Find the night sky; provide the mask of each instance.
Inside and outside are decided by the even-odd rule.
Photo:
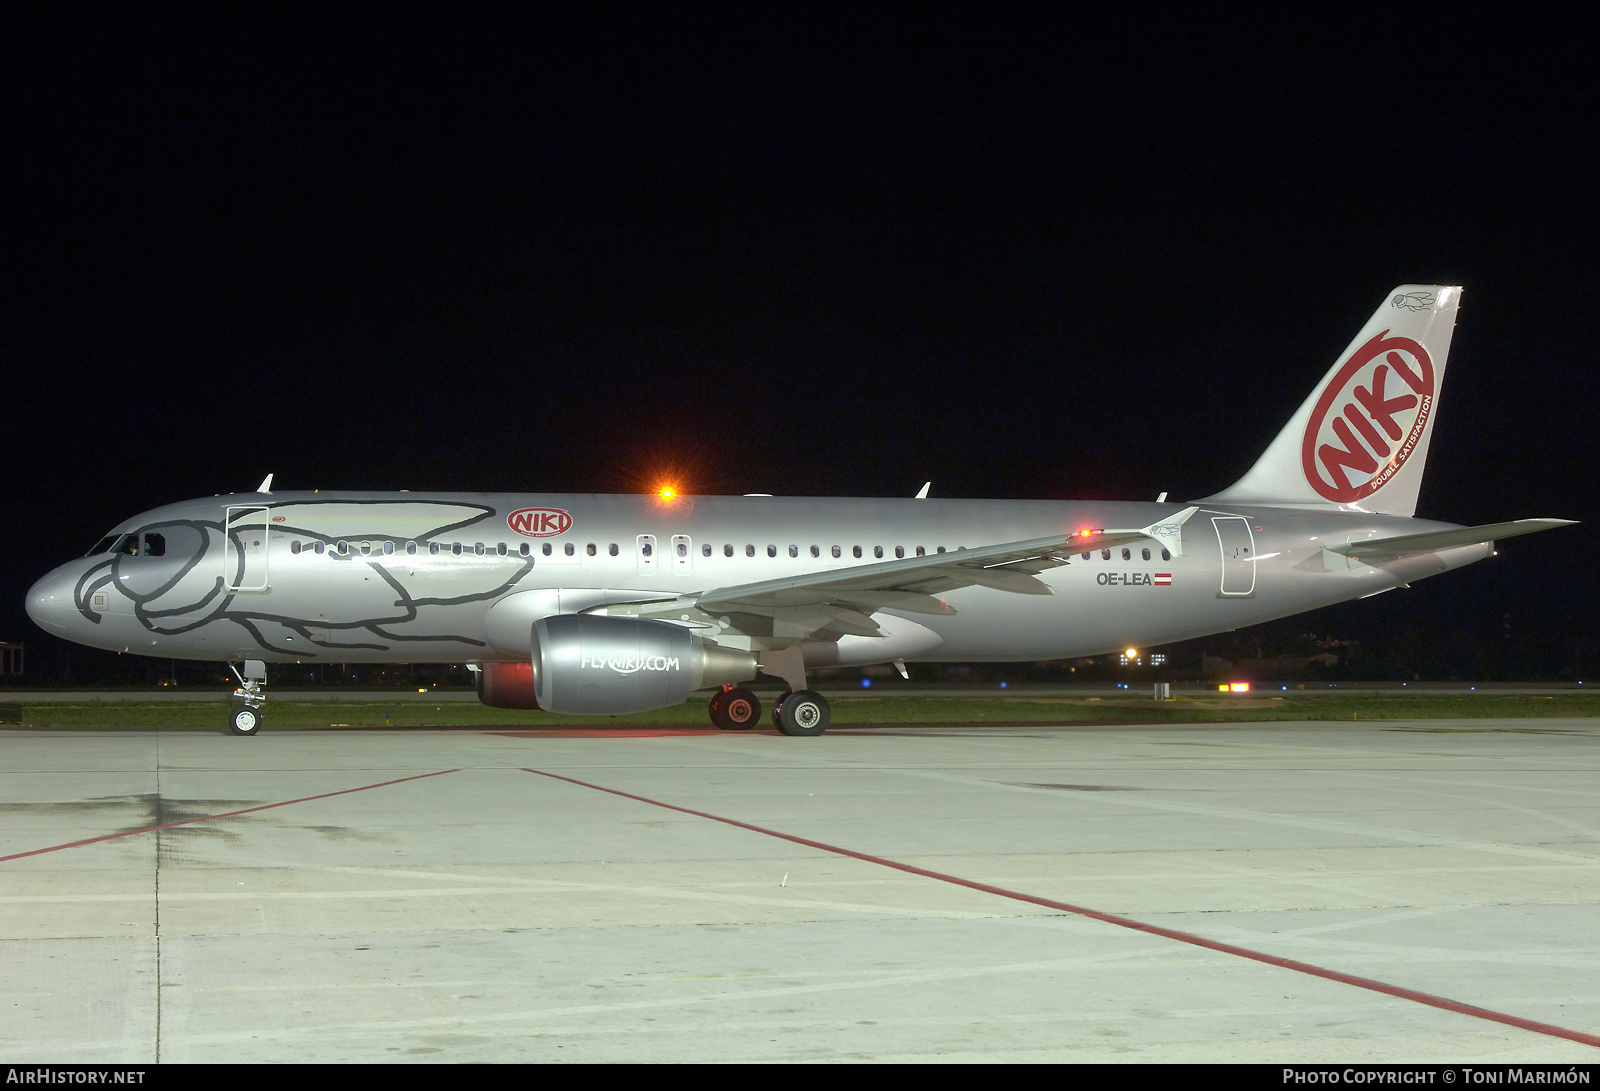
[[[622,8],[598,17],[548,15],[543,6],[345,7],[303,17],[237,7],[48,5],[0,13],[0,334],[9,561],[0,571],[0,640],[23,640],[45,674],[56,652],[21,607],[28,583],[137,510],[196,495],[249,490],[271,471],[279,488],[642,491],[665,474],[693,492],[908,496],[930,478],[936,496],[1151,499],[1202,496],[1245,471],[1394,284],[1466,286],[1418,514],[1470,524],[1531,516],[1596,519],[1599,17],[1468,16],[1407,4],[1310,22],[1138,8],[1118,18],[1001,18],[912,4],[863,15],[852,9]],[[1506,676],[1572,677],[1575,654],[1599,666],[1588,526],[1505,543],[1496,561],[1289,625],[1371,642],[1461,649],[1462,662],[1498,649]]]

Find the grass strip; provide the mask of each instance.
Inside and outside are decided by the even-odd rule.
[[[1277,697],[1199,696],[1159,702],[1139,697],[1074,698],[985,696],[919,697],[869,696],[835,698],[831,701],[834,724],[1182,723],[1306,720],[1398,720],[1508,718],[1579,718],[1600,716],[1600,693],[1542,695],[1468,694],[1367,695],[1317,693]],[[704,697],[676,707],[628,715],[604,717],[559,715],[540,711],[509,710],[462,702],[299,702],[286,698],[267,702],[264,712],[268,728],[403,728],[684,725],[705,726],[708,722]],[[220,699],[191,703],[112,702],[89,704],[28,704],[22,708],[22,729],[185,728],[223,728],[229,703]]]

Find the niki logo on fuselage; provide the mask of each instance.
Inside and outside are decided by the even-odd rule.
[[[1334,503],[1353,503],[1377,491],[1399,471],[1422,436],[1436,395],[1435,369],[1426,348],[1410,338],[1389,337],[1385,329],[1353,353],[1318,398],[1302,440],[1302,469],[1315,493]]]
[[[521,535],[531,537],[549,537],[565,533],[571,528],[573,521],[572,517],[566,510],[543,508],[525,508],[512,512],[507,518],[507,524],[512,531]]]

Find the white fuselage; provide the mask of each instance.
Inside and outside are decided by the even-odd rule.
[[[1104,527],[1144,526],[1173,515],[1184,505],[1151,503],[742,497],[681,497],[532,494],[323,493],[237,494],[171,505],[126,520],[108,539],[114,549],[65,564],[34,586],[29,611],[44,628],[69,640],[122,652],[191,659],[293,662],[504,662],[526,658],[529,619],[648,598],[667,598],[797,575]],[[1098,654],[1126,646],[1143,648],[1243,626],[1382,591],[1484,558],[1489,545],[1463,546],[1372,567],[1323,550],[1325,545],[1444,528],[1446,524],[1353,511],[1205,506],[1184,524],[1181,554],[1166,558],[1154,539],[1083,556],[1038,575],[1052,594],[1021,594],[966,586],[940,596],[953,614],[878,610],[884,636],[823,635],[807,644],[807,664],[925,661],[1041,660]]]

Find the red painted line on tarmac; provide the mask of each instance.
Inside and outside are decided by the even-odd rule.
[[[180,826],[241,815],[393,785],[456,772],[458,768],[411,776],[373,784],[236,810],[139,828],[13,854],[0,857],[0,862],[8,861]]]
[[[486,733],[519,738],[649,738],[672,737],[704,737],[725,736],[730,733],[718,729],[671,726],[649,727],[571,727],[487,729]],[[777,731],[746,731],[742,734],[766,734],[777,735]]]
[[[693,816],[699,817],[816,849],[1013,900],[1049,908],[1144,933],[1286,969],[1432,1007],[1600,1048],[1600,1036],[1544,1023],[1375,980],[1217,941],[1193,934],[931,870],[619,790],[536,769],[524,768],[527,772]]]

